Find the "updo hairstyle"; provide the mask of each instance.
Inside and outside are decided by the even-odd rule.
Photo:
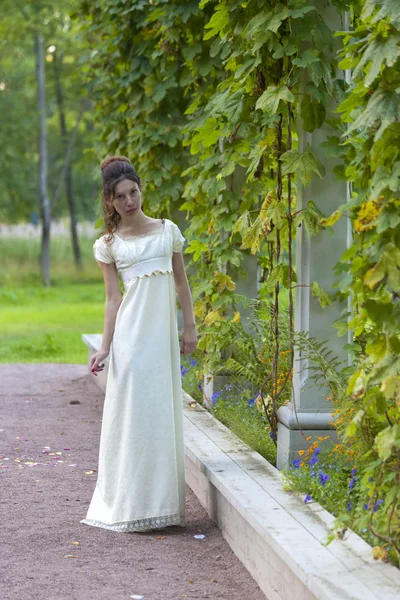
[[[127,157],[118,155],[108,157],[101,163],[102,179],[102,202],[103,218],[106,230],[109,235],[104,241],[108,242],[111,240],[121,218],[112,204],[115,197],[115,188],[117,183],[124,179],[129,179],[137,183],[140,190],[142,189],[141,181],[135,170]]]

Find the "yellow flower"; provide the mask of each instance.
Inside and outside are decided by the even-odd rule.
[[[299,452],[298,450],[298,453],[301,457],[304,453],[304,450],[300,450]]]

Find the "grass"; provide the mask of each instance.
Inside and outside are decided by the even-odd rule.
[[[51,241],[51,274],[52,286],[48,288],[42,285],[39,267],[39,241],[34,239],[0,239],[0,249],[3,265],[2,285],[0,287],[0,337],[2,341],[0,348],[0,363],[27,363],[44,362],[86,364],[87,360],[87,349],[81,339],[82,333],[101,333],[103,328],[104,308],[104,286],[100,269],[94,260],[92,252],[93,241],[85,236],[80,239],[83,263],[83,267],[80,271],[74,265],[69,239],[57,239]]]

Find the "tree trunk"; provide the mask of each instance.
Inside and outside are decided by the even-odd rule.
[[[46,107],[45,98],[45,70],[43,40],[40,32],[36,30],[35,36],[36,77],[37,87],[37,97],[39,117],[39,200],[42,225],[42,234],[40,260],[41,273],[43,281],[46,286],[50,286],[50,241],[51,209],[47,187],[48,160],[47,139]]]
[[[70,162],[70,158],[68,155],[65,167],[65,185],[67,201],[70,217],[70,227],[73,250],[75,264],[78,268],[82,268],[82,262],[77,229],[77,224],[75,200],[73,195],[72,178],[72,172]],[[61,80],[61,73],[62,57],[59,60],[57,50],[53,55],[54,74],[56,94],[59,116],[62,144],[64,151],[64,155],[67,151],[68,145],[68,136],[65,117],[63,92]]]

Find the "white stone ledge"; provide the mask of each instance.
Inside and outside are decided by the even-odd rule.
[[[334,540],[328,547],[324,544],[334,517],[317,504],[304,505],[303,498],[283,490],[281,473],[256,452],[251,449],[200,405],[190,406],[194,401],[188,394],[183,393],[184,415],[186,478],[187,482],[209,514],[215,520],[232,549],[251,574],[269,600],[400,600],[400,572],[391,565],[373,560],[370,547],[353,532],[343,540]],[[101,341],[101,336],[82,336],[86,344],[91,344],[89,355]],[[95,383],[105,390],[104,378],[95,378]],[[106,377],[106,367],[102,375]]]
[[[212,517],[216,520],[228,542],[269,599],[280,599],[357,600],[396,600],[400,599],[400,572],[391,565],[373,561],[370,546],[353,532],[344,540],[335,540],[328,546],[323,545],[335,518],[316,503],[304,505],[303,498],[283,490],[281,474],[260,455],[252,450],[227,428],[198,404],[193,408],[188,404],[194,401],[188,394],[184,394],[186,461],[188,465],[188,483]],[[217,507],[220,503],[229,504],[230,519],[224,519]],[[295,587],[285,585],[289,579]]]

